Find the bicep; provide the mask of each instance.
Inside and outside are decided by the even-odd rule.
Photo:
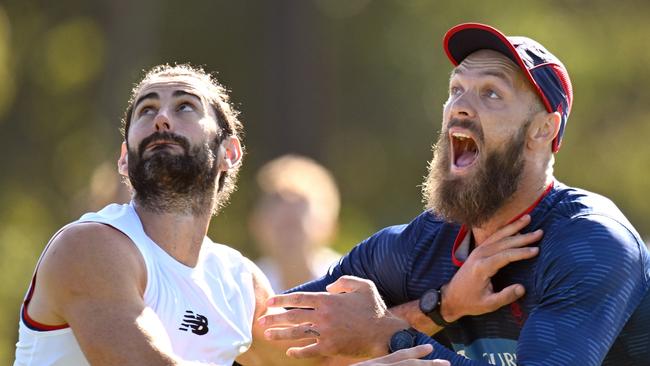
[[[88,298],[70,302],[68,322],[84,354],[92,365],[176,365],[172,353],[171,344],[162,323],[153,310],[137,304],[128,304],[127,301],[109,302]]]
[[[45,295],[50,297],[57,311],[70,326],[86,358],[92,365],[174,365],[170,344],[161,322],[152,310],[146,308],[142,296],[142,279],[143,263],[137,251],[123,235],[110,228],[88,226],[74,229],[59,238],[42,264],[39,273],[47,287]]]

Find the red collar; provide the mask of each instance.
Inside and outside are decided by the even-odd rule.
[[[451,255],[451,259],[454,264],[459,267],[463,265],[464,261],[457,259],[455,254],[457,250],[460,246],[469,231],[466,225],[463,224],[460,229],[453,246]],[[539,198],[530,206],[525,210],[516,216],[507,223],[508,224],[512,223],[520,218],[524,215],[529,213],[533,211],[533,210],[551,190],[555,184],[552,181],[546,188]]]

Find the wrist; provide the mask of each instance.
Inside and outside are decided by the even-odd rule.
[[[447,318],[442,315],[442,288],[431,289],[424,292],[420,298],[419,303],[420,311],[430,319],[437,327],[444,328],[452,324],[452,322],[447,320]],[[450,314],[445,314],[450,318],[451,318]]]
[[[449,305],[448,290],[448,284],[444,284],[440,289],[440,294],[441,298],[440,303],[440,314],[444,321],[449,322],[447,323],[452,323],[459,319],[463,315],[459,315],[454,311],[454,307]]]
[[[389,353],[389,344],[392,336],[398,331],[409,328],[410,324],[405,320],[393,316],[389,316],[382,321],[377,330],[375,340],[372,344],[370,351],[370,356],[373,358],[383,356]]]

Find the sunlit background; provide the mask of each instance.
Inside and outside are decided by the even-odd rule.
[[[564,61],[574,82],[575,100],[562,150],[557,156],[556,175],[561,181],[609,196],[617,203],[644,237],[650,236],[649,205],[650,131],[650,3],[645,1],[572,0],[529,1],[345,0],[246,1],[96,0],[6,0],[0,3],[0,276],[0,365],[12,364],[20,303],[41,249],[57,229],[86,211],[99,209],[109,202],[128,199],[115,170],[121,140],[118,127],[131,87],[144,69],[163,62],[190,62],[216,72],[229,89],[245,123],[247,151],[238,189],[224,213],[214,220],[209,234],[216,241],[232,245],[251,257],[258,256],[245,222],[257,193],[253,180],[256,169],[267,160],[289,151],[310,156],[329,167],[340,184],[343,200],[341,225],[335,247],[343,252],[383,225],[407,222],[422,210],[420,187],[439,127],[450,67],[440,43],[447,28],[464,21],[482,21],[498,27],[508,34],[533,36]]]

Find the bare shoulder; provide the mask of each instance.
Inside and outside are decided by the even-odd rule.
[[[39,293],[52,300],[53,311],[58,315],[62,315],[66,303],[72,298],[78,296],[106,296],[116,291],[136,291],[142,294],[146,283],[146,269],[142,257],[133,243],[126,235],[112,227],[99,223],[77,223],[66,228],[54,238],[39,265],[35,297]]]
[[[268,308],[266,303],[269,298],[274,295],[274,291],[267,277],[257,265],[246,257],[244,257],[245,264],[252,276],[253,285],[254,289],[256,306],[255,311],[255,320],[268,312]]]
[[[106,274],[125,272],[130,274],[144,270],[144,262],[136,247],[126,235],[111,226],[99,223],[79,223],[70,226],[63,230],[52,242],[42,261],[39,272],[54,271],[64,279],[68,276],[78,276],[83,275],[91,281],[96,273],[105,276]],[[76,277],[77,281],[84,278]]]

